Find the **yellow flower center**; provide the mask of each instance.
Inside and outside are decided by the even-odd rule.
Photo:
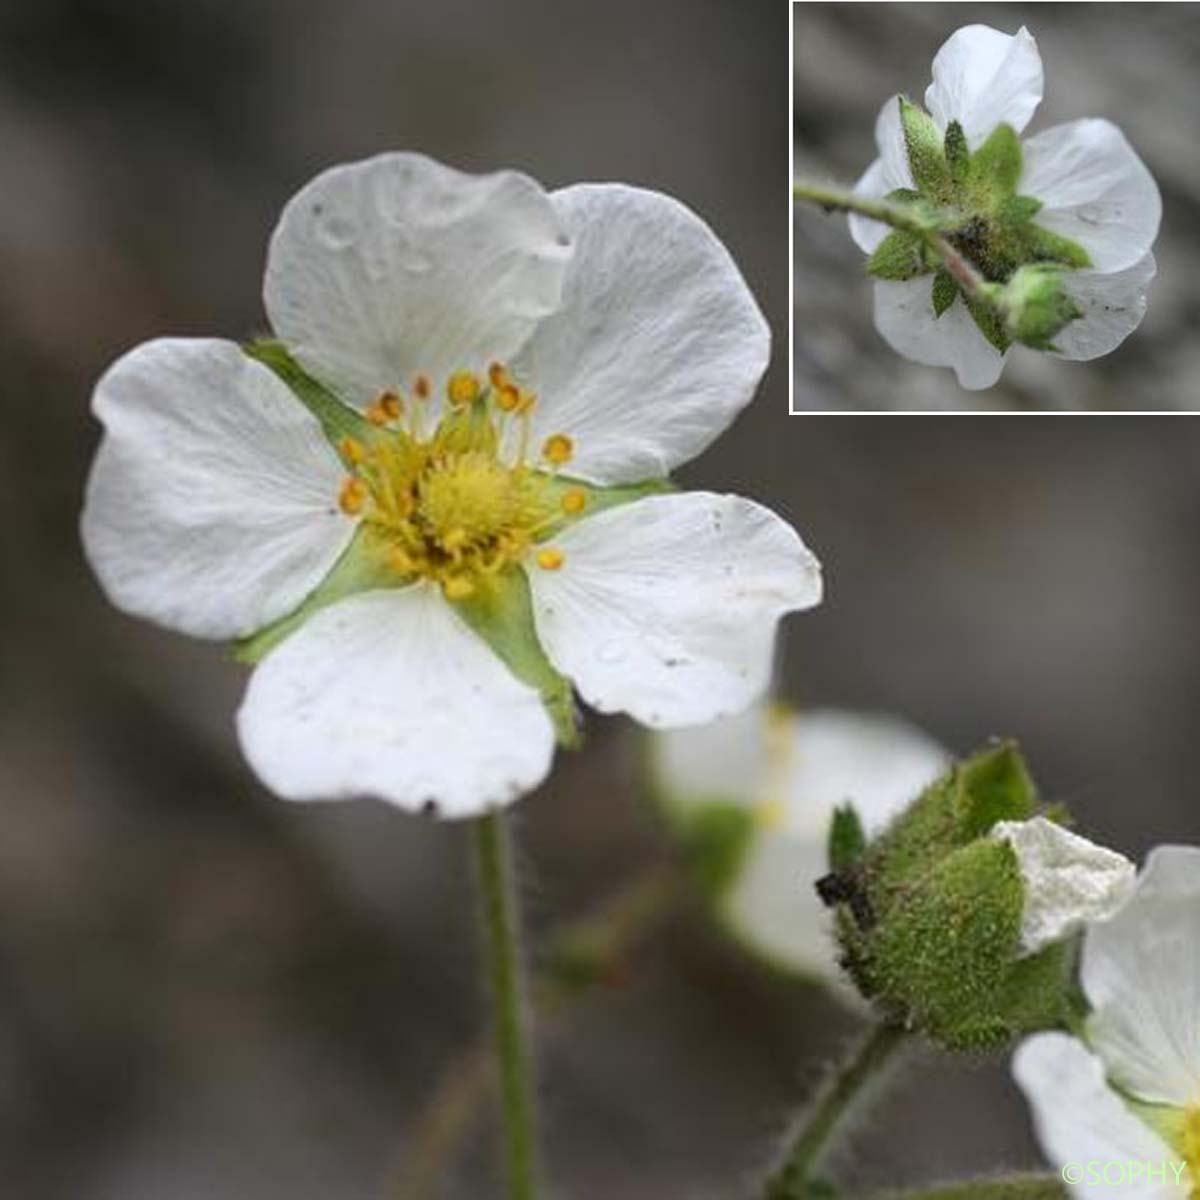
[[[554,476],[573,457],[574,443],[563,433],[549,436],[534,459],[530,446],[530,424],[537,397],[518,386],[503,366],[494,363],[485,381],[467,370],[453,373],[446,382],[447,406],[429,437],[422,430],[431,388],[426,377],[418,377],[408,398],[391,391],[380,396],[364,414],[372,427],[368,438],[344,438],[338,448],[349,473],[340,486],[338,502],[342,511],[361,520],[399,574],[437,582],[449,599],[468,598],[506,567],[530,558],[543,570],[560,570],[566,558],[560,549],[538,544],[555,525],[586,510],[587,494],[582,488],[560,488]]]

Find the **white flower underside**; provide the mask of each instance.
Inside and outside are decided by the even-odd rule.
[[[418,375],[434,382],[423,416],[429,430],[443,413],[442,388],[453,371],[485,372],[497,360],[539,397],[525,433],[531,446],[563,434],[572,450],[569,475],[603,487],[661,476],[704,449],[750,400],[768,358],[769,335],[763,318],[724,247],[694,214],[668,197],[618,185],[583,185],[548,195],[523,175],[464,176],[418,155],[394,154],[325,172],[289,202],[271,241],[264,295],[272,326],[298,360],[336,394],[368,414],[386,393],[409,394]],[[356,510],[337,501],[346,470],[314,419],[276,376],[229,342],[195,340],[148,343],[118,362],[99,384],[94,405],[107,430],[90,482],[82,529],[89,559],[119,607],[200,637],[244,636],[291,612],[326,574],[357,531]],[[552,732],[535,690],[515,678],[431,583],[354,595],[311,617],[257,668],[238,720],[244,751],[269,787],[295,800],[373,794],[413,809],[431,802],[452,816],[507,802],[545,777],[553,752]],[[553,570],[524,554],[538,636],[552,663],[595,706],[666,726],[701,720],[746,706],[765,685],[776,623],[784,613],[819,602],[820,567],[792,529],[768,511],[743,499],[699,493],[651,497],[580,519],[554,537]],[[499,469],[514,461],[516,433],[510,428],[496,453]]]
[[[757,706],[743,714],[699,729],[686,729],[654,735],[651,760],[656,789],[668,806],[681,813],[711,803],[738,804],[754,812],[757,828],[745,859],[719,904],[722,919],[739,942],[782,970],[822,980],[850,995],[836,961],[829,913],[818,899],[813,885],[826,871],[829,821],[836,806],[853,802],[869,835],[877,832],[950,764],[950,754],[925,733],[906,722],[890,716],[825,710],[787,714]]]
[[[1092,1011],[1085,1028],[1086,1043],[1062,1033],[1042,1034],[1023,1043],[1013,1062],[1014,1075],[1033,1108],[1039,1138],[1048,1157],[1057,1164],[1095,1160],[1162,1164],[1183,1162],[1179,1146],[1170,1144],[1123,1099],[1155,1106],[1163,1113],[1190,1114],[1200,1130],[1200,891],[1200,849],[1168,846],[1153,850],[1130,898],[1111,918],[1088,926],[1082,954],[1081,982]],[[1132,1182],[1122,1190],[1143,1200],[1189,1197],[1200,1180],[1200,1162],[1193,1160],[1179,1183],[1168,1169],[1165,1182],[1157,1179]],[[1071,1189],[1091,1200],[1111,1194],[1112,1186],[1081,1184]]]
[[[1151,175],[1119,129],[1107,120],[1083,119],[1053,127],[1023,141],[1023,172],[1018,192],[1043,202],[1035,222],[1082,245],[1092,261],[1091,269],[1068,273],[1068,289],[1084,307],[1084,316],[1072,322],[1054,339],[1062,358],[1086,360],[1112,352],[1141,322],[1156,264],[1150,252],[1161,221],[1161,195]],[[1023,27],[1014,37],[978,24],[958,30],[940,49],[933,63],[933,82],[925,94],[925,106],[940,129],[956,118],[963,125],[969,147],[976,150],[998,124],[1007,123],[1020,133],[1028,124],[1042,98],[1043,72],[1035,41]],[[961,385],[971,391],[990,387],[999,379],[1005,359],[980,332],[959,296],[939,320],[932,312],[930,275],[903,282],[875,282],[875,318],[878,331],[895,351],[918,363],[953,368]],[[875,198],[914,185],[895,98],[885,103],[875,126],[879,155],[856,184],[855,192]],[[852,214],[849,219],[853,239],[867,253],[873,252],[890,231],[886,225]]]

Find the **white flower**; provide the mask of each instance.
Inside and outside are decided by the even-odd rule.
[[[390,154],[322,173],[288,203],[270,243],[265,282],[265,310],[285,349],[250,352],[223,340],[154,340],[125,355],[99,382],[93,405],[106,430],[89,485],[82,528],[87,554],[110,598],[123,609],[201,638],[248,638],[261,655],[237,721],[244,753],[261,778],[282,797],[313,800],[366,794],[459,817],[508,801],[547,775],[556,733],[573,724],[567,678],[590,705],[664,727],[702,721],[746,707],[766,686],[778,619],[820,600],[819,565],[787,523],[740,497],[624,486],[660,478],[704,449],[750,400],[769,356],[768,328],[728,253],[697,216],[669,197],[620,185],[580,185],[549,194],[517,172],[471,177],[414,154]]]
[[[838,984],[843,982],[836,960],[829,912],[816,896],[815,882],[826,873],[829,823],[836,806],[853,802],[868,835],[878,831],[951,764],[948,752],[914,726],[891,716],[824,710],[794,713],[757,706],[741,716],[698,729],[652,734],[651,759],[654,790],[670,818],[683,824],[710,805],[738,806],[750,816],[751,838],[715,903],[721,921],[738,941],[782,970]]]
[[[1084,1169],[1071,1191],[1087,1200],[1102,1200],[1113,1193],[1112,1180],[1104,1181],[1101,1168],[1114,1161],[1141,1164],[1156,1172],[1125,1184],[1121,1191],[1134,1200],[1163,1200],[1195,1196],[1200,1188],[1200,849],[1170,845],[1153,851],[1129,901],[1111,919],[1088,926],[1082,951],[1081,984],[1091,1009],[1080,1038],[1060,1033],[1040,1034],[1024,1042],[1014,1059],[1014,1075],[1033,1108],[1038,1136],[1049,1159],[1060,1166],[1080,1164]],[[1099,1165],[1100,1177],[1087,1173],[1087,1164]]]
[[[1087,922],[1111,915],[1126,899],[1134,883],[1135,867],[1125,856],[1075,834],[1042,816],[1025,821],[1002,821],[993,826],[989,836],[1008,843],[1014,851],[1024,884],[1025,900],[1022,922],[1022,951],[1029,955],[1074,933]]]
[[[1091,265],[1066,273],[1066,288],[1085,313],[1054,337],[1060,356],[1083,361],[1109,353],[1137,327],[1146,311],[1146,292],[1157,268],[1151,250],[1161,219],[1161,198],[1154,180],[1118,127],[1105,119],[1083,119],[1055,126],[1025,140],[1021,146],[1021,169],[1014,193],[1041,202],[1032,219],[1036,228],[1068,240],[1084,250]],[[939,132],[958,121],[970,152],[978,150],[999,125],[1008,124],[1018,135],[1025,129],[1042,98],[1044,71],[1034,38],[1023,28],[1012,37],[980,24],[956,30],[937,53],[924,103]],[[953,367],[962,387],[982,390],[998,381],[1006,354],[982,334],[959,293],[939,318],[933,311],[930,274],[900,281],[875,282],[875,321],[880,334],[899,354],[923,364]],[[894,97],[885,104],[875,125],[879,156],[855,186],[858,193],[876,198],[916,186],[902,128],[899,104]],[[890,232],[886,225],[852,214],[850,230],[860,249],[872,253]],[[972,259],[967,239],[959,248]],[[973,218],[967,202],[963,217]]]

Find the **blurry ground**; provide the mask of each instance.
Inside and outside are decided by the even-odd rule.
[[[1195,132],[1200,122],[1200,90],[1194,65],[1200,50],[1200,6],[1194,3],[1004,4],[972,3],[798,3],[794,15],[794,176],[852,184],[876,156],[873,132],[876,117],[887,97],[901,91],[922,100],[936,50],[955,28],[978,21],[1012,33],[1024,23],[1037,38],[1046,72],[1045,97],[1028,132],[1082,117],[1107,117],[1120,125],[1157,180],[1164,200],[1162,231],[1155,247],[1159,268],[1145,322],[1117,352],[1088,364],[1069,363],[1015,347],[998,386],[978,393],[961,389],[951,370],[924,367],[899,358],[875,332],[871,314],[871,284],[863,269],[863,256],[849,236],[845,219],[799,204],[795,216],[795,405],[800,410],[846,409],[1191,410],[1200,407],[1200,345],[1194,336],[1200,312],[1200,163]]]
[[[479,1016],[463,833],[367,804],[300,808],[266,798],[239,761],[230,728],[244,676],[215,649],[158,632],[108,610],[80,560],[74,523],[96,431],[85,410],[96,374],[132,343],[164,332],[237,336],[261,324],[257,295],[266,236],[284,199],[321,166],[390,146],[416,146],[463,165],[521,164],[552,185],[587,177],[630,179],[686,197],[727,239],[773,322],[779,346],[786,336],[786,14],[764,3],[465,4],[42,2],[0,8],[0,266],[0,505],[0,1179],[15,1200],[382,1200],[421,1101],[456,1048],[474,1036]],[[684,480],[750,492],[795,520],[828,563],[829,603],[790,626],[786,690],[794,700],[903,710],[960,750],[1001,731],[1023,737],[1048,792],[1072,802],[1090,831],[1137,852],[1159,839],[1200,839],[1194,792],[1200,663],[1194,616],[1200,588],[1200,427],[1188,422],[803,421],[789,418],[780,354],[755,408]],[[557,1196],[574,1200],[732,1200],[763,1159],[780,1115],[850,1023],[827,1000],[766,977],[691,916],[676,923],[624,982],[545,1047],[545,1107]],[[527,897],[536,926],[583,911],[661,849],[636,800],[632,728],[593,721],[590,746],[521,807]],[[1035,1157],[1024,1113],[1001,1068],[932,1065],[884,1107],[855,1169],[865,1188]],[[478,1130],[441,1200],[498,1197],[486,1130]]]

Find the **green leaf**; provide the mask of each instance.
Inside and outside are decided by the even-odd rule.
[[[940,317],[951,306],[959,292],[958,286],[954,279],[947,270],[941,269],[934,276],[932,288],[932,305],[935,317]]]
[[[492,579],[489,586],[478,590],[467,598],[452,602],[452,607],[489,646],[521,681],[538,690],[554,725],[559,744],[574,749],[581,743],[574,701],[569,682],[553,668],[537,636],[528,579],[521,567],[510,567]]]
[[[986,340],[1002,355],[1011,347],[1012,340],[1005,328],[1002,318],[990,307],[975,299],[965,298],[969,313]]]
[[[1017,195],[1008,196],[997,209],[997,218],[1002,225],[1019,227],[1027,224],[1043,207],[1042,202],[1034,197]]]
[[[1015,193],[1022,174],[1022,152],[1019,139],[1014,129],[1006,124],[1000,124],[971,158],[970,177],[972,183],[989,193],[994,204]]]
[[[366,526],[360,525],[352,541],[329,573],[313,592],[291,613],[249,636],[234,643],[233,656],[237,661],[250,664],[257,663],[305,622],[323,608],[361,592],[383,588],[407,586],[412,579],[399,576],[387,561],[386,550]]]
[[[966,180],[970,167],[970,155],[964,131],[958,120],[952,120],[947,127],[944,139],[944,154],[951,177],[955,183],[961,183]]]
[[[836,807],[831,820],[828,841],[828,863],[830,872],[841,872],[854,865],[862,858],[866,845],[866,835],[857,811],[851,803]]]
[[[1059,264],[1072,269],[1082,269],[1092,266],[1092,262],[1086,250],[1078,243],[1031,223],[1024,232],[1026,243],[1025,261],[1048,262]]]
[[[370,439],[374,434],[374,428],[358,413],[305,371],[281,342],[271,339],[259,339],[243,345],[243,350],[248,356],[270,368],[291,390],[320,423],[327,439],[336,447],[343,437],[353,437],[361,441]]]
[[[941,198],[949,193],[952,182],[943,147],[943,137],[931,117],[901,95],[897,100],[900,108],[901,124],[912,174],[918,189],[923,195]]]
[[[875,278],[892,281],[908,280],[926,271],[925,244],[920,237],[905,230],[893,230],[878,246],[868,259],[865,269]]]

